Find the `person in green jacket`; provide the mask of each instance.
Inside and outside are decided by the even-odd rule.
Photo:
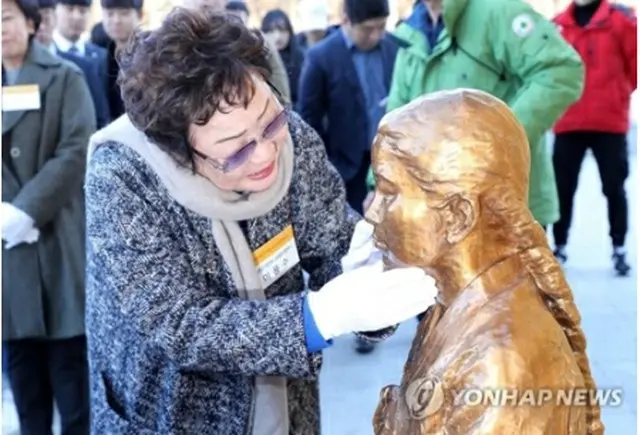
[[[389,96],[387,102],[387,112],[398,108],[426,93],[453,88],[472,88],[485,91],[501,99],[509,105],[526,130],[531,149],[530,208],[537,221],[545,228],[559,219],[558,199],[551,157],[546,145],[545,134],[572,103],[581,97],[584,79],[584,68],[580,56],[565,41],[552,23],[537,13],[523,0],[417,0],[411,16],[397,27],[395,35],[410,44],[398,52]],[[368,183],[372,189],[375,181],[370,171]]]

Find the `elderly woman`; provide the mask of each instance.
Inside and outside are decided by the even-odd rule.
[[[341,274],[340,260],[352,245],[351,263],[366,263],[374,250],[367,227],[361,223],[352,238],[358,217],[348,208],[339,175],[328,162],[321,139],[298,116],[281,106],[269,83],[267,54],[259,32],[249,30],[237,20],[214,12],[175,9],[156,31],[138,33],[119,59],[122,67],[120,82],[127,114],[92,138],[86,185],[88,240],[88,291],[87,320],[91,374],[93,432],[97,434],[229,434],[312,435],[320,432],[317,378],[320,365],[320,350],[329,345],[332,338],[355,331],[376,331],[362,334],[375,342],[388,336],[390,326],[424,310],[433,302],[434,282],[416,268],[384,272],[378,263]],[[309,274],[310,292],[304,292],[303,270]]]
[[[63,434],[83,434],[89,431],[89,397],[84,320],[84,278],[85,274],[84,207],[82,184],[85,167],[85,150],[91,134],[95,131],[95,112],[88,88],[79,69],[55,56],[34,40],[41,19],[37,0],[2,0],[2,77],[3,81],[2,144],[2,301],[2,336],[8,355],[7,370],[18,414],[21,434],[51,434],[54,398],[60,413]]]

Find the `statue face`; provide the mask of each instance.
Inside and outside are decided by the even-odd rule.
[[[433,264],[445,248],[445,223],[438,208],[442,203],[437,184],[428,182],[428,176],[423,169],[429,167],[432,157],[428,155],[412,156],[403,154],[399,149],[411,149],[402,145],[403,141],[416,140],[388,132],[377,135],[373,156],[373,170],[376,177],[376,189],[374,198],[366,213],[366,217],[375,227],[375,237],[378,247],[383,251],[387,267],[406,265],[427,268]]]
[[[479,228],[487,228],[495,232],[499,225],[489,209],[517,209],[526,207],[529,160],[529,148],[524,130],[508,107],[498,99],[480,91],[470,90],[452,90],[426,95],[386,115],[381,122],[373,148],[372,165],[376,180],[375,196],[365,216],[375,227],[374,234],[379,247],[385,254],[387,266],[403,265],[435,270],[463,254],[468,247],[460,243]],[[501,204],[507,197],[511,204]]]

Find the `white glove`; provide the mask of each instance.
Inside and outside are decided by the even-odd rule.
[[[363,267],[341,275],[326,284],[320,291],[307,293],[307,302],[318,329],[325,341],[345,334],[360,331],[376,331],[399,323],[423,312],[434,303],[437,292],[434,279],[426,275],[421,269],[415,268],[396,269],[384,272],[382,262],[378,261],[375,265]]]
[[[2,233],[2,239],[6,241],[5,249],[10,249],[22,243],[35,243],[39,237],[39,230],[34,227],[35,223],[31,217],[21,210],[9,203],[3,202],[0,210],[2,221],[1,227]]]
[[[350,244],[349,250],[346,256],[342,258],[342,264],[343,272],[348,272],[364,266],[376,264],[382,260],[382,253],[375,246],[373,235],[374,227],[364,220],[360,220],[356,225]]]

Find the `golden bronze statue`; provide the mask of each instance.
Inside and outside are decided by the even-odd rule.
[[[437,303],[431,307],[419,326],[408,357],[400,386],[385,386],[373,421],[375,435],[477,434],[508,435],[545,435],[603,434],[599,405],[590,394],[595,388],[585,350],[586,343],[572,293],[548,246],[544,230],[536,223],[528,208],[529,148],[525,132],[506,104],[482,91],[458,90],[429,94],[383,117],[372,153],[377,189],[365,216],[375,227],[376,245],[383,251],[386,267],[420,266],[438,281]]]

